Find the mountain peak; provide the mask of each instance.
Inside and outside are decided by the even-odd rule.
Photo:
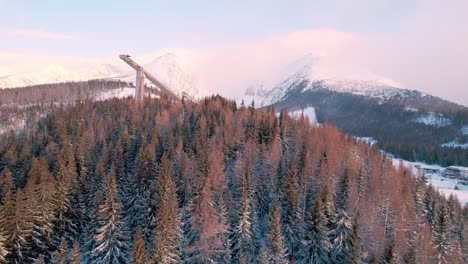
[[[311,54],[307,54],[292,62],[274,76],[270,82],[262,83],[262,87],[255,89],[251,87],[246,92],[246,96],[256,95],[256,99],[262,105],[267,105],[272,104],[284,98],[292,89],[296,89],[299,85],[304,90],[311,90],[324,89],[342,93],[349,93],[383,99],[387,99],[395,96],[400,95],[406,91],[401,84],[389,78],[378,76],[362,68],[356,67],[352,65],[334,63],[331,59],[324,56],[315,56]]]

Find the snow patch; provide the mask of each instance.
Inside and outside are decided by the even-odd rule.
[[[462,127],[461,131],[463,135],[468,135],[468,125],[463,127]]]
[[[405,107],[404,110],[410,112],[418,112],[419,110],[415,108],[407,107]]]
[[[468,149],[468,143],[460,143],[456,141],[450,141],[452,142],[445,143],[441,145],[442,147],[449,148],[457,148]]]
[[[421,116],[415,119],[414,122],[419,123],[430,126],[439,127],[443,127],[450,126],[453,122],[449,119],[442,116],[444,115],[431,112],[430,111],[427,115]]]
[[[301,116],[302,114],[306,117],[308,117],[311,124],[316,124],[317,122],[316,112],[314,107],[308,107],[303,109],[294,111],[289,114],[294,118],[297,118]]]
[[[443,176],[443,172],[445,168],[439,165],[429,165],[424,163],[418,162],[412,162],[404,160],[392,158],[394,166],[398,168],[401,162],[403,162],[403,165],[408,168],[412,171],[414,175],[419,175],[418,167],[423,168],[432,169],[438,172],[433,173],[427,173],[424,175],[427,179],[427,183],[433,186],[444,195],[448,198],[452,194],[457,197],[462,205],[468,204],[468,186],[466,185],[459,184],[459,180],[455,179],[450,179]],[[456,186],[458,190],[454,190]]]
[[[355,139],[359,142],[363,142],[367,144],[368,146],[372,146],[376,144],[378,141],[371,137],[352,137]]]
[[[98,101],[102,101],[107,100],[113,98],[120,98],[133,97],[135,93],[135,88],[129,87],[124,87],[122,88],[121,88],[109,90],[100,94],[96,96],[95,100]]]
[[[337,69],[336,64],[332,67],[328,63],[326,57],[320,57],[307,55],[289,64],[281,71],[276,74],[267,82],[260,82],[256,89],[249,87],[246,96],[254,94],[259,99],[255,100],[262,105],[270,105],[283,99],[287,95],[290,90],[295,88],[300,84],[304,85],[304,90],[311,90],[324,89],[342,93],[349,93],[357,95],[362,95],[385,100],[396,96],[400,96],[404,97],[408,94],[408,90],[404,89],[402,85],[390,79],[357,69],[351,65],[344,66],[344,68]]]

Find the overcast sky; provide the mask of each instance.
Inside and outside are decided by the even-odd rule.
[[[92,0],[72,1],[46,0],[40,1],[0,0],[0,57],[19,58],[42,58],[55,57],[81,59],[110,57],[120,53],[139,54],[150,53],[167,48],[181,48],[198,52],[211,59],[207,59],[198,71],[213,74],[205,80],[207,84],[223,86],[226,94],[235,96],[238,90],[254,80],[262,80],[288,61],[308,53],[325,56],[332,67],[360,69],[393,79],[406,87],[427,92],[468,106],[468,0],[354,0],[278,1],[274,0],[230,1],[210,1],[206,0],[190,1],[96,1]],[[8,67],[9,62],[2,60],[0,67]]]

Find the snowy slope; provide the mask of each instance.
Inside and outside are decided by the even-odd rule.
[[[436,188],[440,192],[448,198],[451,194],[455,195],[459,200],[462,205],[468,204],[468,186],[459,184],[457,179],[450,179],[443,176],[443,171],[445,168],[438,165],[428,165],[424,163],[418,162],[413,162],[397,159],[393,159],[394,166],[398,168],[401,162],[403,162],[404,166],[412,170],[413,174],[418,176],[419,172],[418,171],[417,166],[429,168],[434,169],[440,172],[430,174],[426,173],[427,182]]]
[[[143,66],[147,71],[151,73],[157,78],[178,93],[185,92],[192,96],[200,96],[200,92],[196,77],[190,70],[188,66],[181,57],[174,53],[166,53],[147,63]]]
[[[468,137],[468,126],[464,126],[463,128],[462,126],[461,132],[463,135],[467,135]]]
[[[431,112],[427,114],[419,117],[414,120],[414,122],[423,124],[429,126],[440,127],[444,127],[449,126],[453,123],[452,122],[449,118],[444,117],[442,114],[438,114],[433,112]]]
[[[468,143],[461,143],[455,140],[453,141],[442,144],[442,147],[449,148],[457,148],[468,149]]]
[[[123,62],[115,58],[97,62],[93,61],[86,61],[78,63],[46,63],[27,67],[22,66],[7,68],[0,68],[0,88],[11,88],[42,84],[56,83],[74,81],[84,81],[96,79],[119,79],[133,83],[135,82],[135,71]],[[160,53],[143,56],[136,56],[135,60],[149,72],[173,89],[177,93],[185,92],[194,97],[199,97],[206,94],[200,91],[197,80],[191,69],[191,65],[189,56],[182,56],[173,51],[164,51]],[[152,85],[148,81],[147,85]]]
[[[342,93],[349,93],[357,95],[362,95],[385,100],[397,96],[406,96],[408,90],[404,89],[401,84],[388,78],[383,77],[361,70],[355,70],[350,65],[349,69],[336,69],[328,66],[326,61],[322,62],[323,58],[307,55],[291,63],[278,73],[273,76],[270,81],[260,82],[248,88],[245,94],[245,100],[256,100],[257,105],[269,105],[284,99],[290,91],[299,85],[304,85],[304,90],[310,89],[311,90],[325,89]]]
[[[83,81],[95,79],[120,77],[125,74],[118,66],[107,64],[85,65],[78,65],[74,66],[54,64],[45,64],[38,68],[30,71],[14,73],[6,73],[0,72],[0,88],[6,88],[21,87],[40,84],[57,83],[71,81]]]
[[[293,118],[296,117],[300,117],[302,114],[303,116],[308,118],[310,123],[312,124],[316,124],[317,123],[317,119],[315,109],[314,107],[308,107],[303,109],[302,109],[291,112],[290,114]]]

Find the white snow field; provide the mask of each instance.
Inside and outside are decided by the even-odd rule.
[[[462,205],[468,204],[468,185],[463,185],[458,183],[458,180],[444,177],[442,172],[445,168],[441,166],[437,165],[429,165],[424,163],[418,162],[412,162],[404,160],[397,159],[393,159],[394,166],[398,167],[401,161],[403,162],[405,167],[410,168],[415,176],[419,174],[417,166],[438,170],[441,172],[433,173],[426,173],[427,182],[436,188],[436,189],[447,197],[449,197],[451,193],[456,196]],[[456,186],[458,190],[454,190]]]

